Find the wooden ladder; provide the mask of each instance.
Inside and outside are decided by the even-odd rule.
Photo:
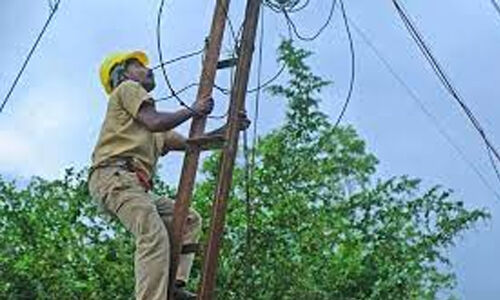
[[[261,5],[261,0],[247,0],[240,50],[237,58],[236,69],[230,97],[230,102],[227,120],[227,129],[224,137],[216,137],[225,140],[219,167],[219,174],[214,196],[209,237],[204,253],[204,261],[200,286],[198,293],[198,299],[208,300],[214,298],[215,281],[218,257],[222,236],[227,205],[227,201],[232,183],[232,177],[238,146],[239,134],[238,113],[244,109],[249,77],[254,49],[255,39]],[[195,251],[196,246],[191,245],[183,247],[180,243],[191,201],[200,157],[201,149],[204,144],[213,142],[213,140],[200,138],[204,133],[207,117],[197,117],[192,120],[189,136],[191,142],[185,154],[174,211],[173,231],[171,235],[172,243],[170,282],[170,299],[172,299],[173,284],[178,266],[180,254]],[[219,61],[220,54],[226,22],[228,15],[230,0],[217,0],[200,80],[200,85],[197,95],[197,100],[204,99],[212,94],[217,68],[232,67],[234,61]]]

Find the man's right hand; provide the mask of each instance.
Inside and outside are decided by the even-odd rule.
[[[214,105],[214,101],[212,97],[208,97],[203,99],[198,100],[193,104],[191,108],[198,114],[202,116],[204,116],[208,115],[212,112]]]

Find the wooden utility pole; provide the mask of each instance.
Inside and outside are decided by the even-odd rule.
[[[205,252],[201,286],[199,292],[198,299],[203,300],[209,300],[214,298],[214,293],[217,265],[220,246],[223,234],[224,223],[227,206],[227,201],[232,183],[233,170],[238,147],[239,132],[238,115],[245,107],[245,102],[254,48],[256,33],[261,5],[261,0],[247,0],[247,4],[239,58],[233,86],[231,93],[231,99],[228,120],[228,129],[226,133],[226,145],[223,150],[219,170],[218,182],[215,194],[215,202],[212,209],[211,228],[207,247]]]
[[[198,167],[200,153],[201,149],[196,147],[188,147],[185,156],[174,211],[173,230],[171,238],[172,242],[172,256],[170,278],[170,297],[172,300],[172,288],[175,278],[179,262],[179,258],[182,247],[181,243],[182,239],[182,235],[191,200]],[[200,81],[200,86],[197,93],[197,101],[204,99],[212,94],[221,49],[226,23],[227,14],[229,7],[230,0],[217,0],[206,51]],[[195,138],[200,136],[204,133],[206,122],[206,117],[195,117],[192,122],[189,135],[190,138]]]

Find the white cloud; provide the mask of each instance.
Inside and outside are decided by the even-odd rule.
[[[0,119],[0,173],[21,177],[41,176],[47,178],[52,178],[60,176],[65,168],[75,163],[74,149],[85,149],[85,139],[80,132],[88,121],[87,114],[81,113],[89,110],[90,103],[85,103],[81,93],[61,85],[53,86],[38,86],[30,90],[25,97],[19,99],[15,107],[14,112],[10,115]]]

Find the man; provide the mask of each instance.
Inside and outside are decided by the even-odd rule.
[[[209,115],[213,108],[213,99],[207,98],[196,102],[189,108],[184,108],[174,112],[160,112],[156,110],[154,101],[149,94],[155,87],[154,77],[151,69],[147,68],[148,58],[145,53],[137,51],[126,53],[115,53],[105,59],[100,68],[101,83],[109,96],[108,107],[98,140],[92,156],[92,165],[89,176],[89,189],[94,200],[108,213],[117,218],[134,235],[136,244],[135,261],[135,290],[137,299],[146,300],[166,300],[168,293],[170,250],[169,230],[172,223],[174,202],[169,199],[150,194],[152,178],[158,158],[170,151],[184,151],[189,146],[186,138],[172,130],[195,116]],[[182,255],[176,277],[174,294],[177,299],[195,299],[195,295],[184,290],[194,258],[194,254]],[[201,219],[198,213],[191,209],[187,218],[183,238],[183,245],[196,243],[201,230]],[[240,128],[248,128],[249,122],[243,114]],[[224,134],[225,127],[205,135]]]

